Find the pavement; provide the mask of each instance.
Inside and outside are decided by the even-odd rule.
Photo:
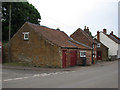
[[[21,67],[3,66],[2,76],[3,74],[2,83],[2,87],[5,88],[117,88],[118,86],[118,61],[112,61],[110,62],[100,62],[91,66],[80,66],[72,67],[61,69],[45,68],[27,67]]]

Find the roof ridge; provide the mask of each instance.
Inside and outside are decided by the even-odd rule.
[[[56,29],[52,28],[42,25],[36,24],[29,22],[26,23],[30,24],[42,27],[52,30],[59,31],[59,32],[63,32],[65,31],[60,31]]]
[[[79,44],[72,40],[70,38],[64,31],[61,31],[54,29],[44,26],[43,26],[36,24],[35,24],[28,22],[28,25],[34,30],[36,30],[34,31],[38,33],[38,35],[40,35],[47,40],[53,44],[58,46],[62,48],[67,48],[65,47],[70,48],[81,48],[82,47],[84,49],[90,49],[90,48],[83,44],[79,43]]]

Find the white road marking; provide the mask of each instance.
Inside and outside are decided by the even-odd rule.
[[[66,72],[61,72],[49,73],[36,74],[32,76],[24,77],[15,78],[11,79],[7,79],[3,80],[4,82],[8,81],[19,80],[30,78],[35,77],[42,77],[51,75],[55,75],[59,74],[70,73],[68,72],[64,71]],[[75,71],[70,71],[73,72]]]
[[[31,77],[19,77],[21,78],[16,78],[3,80],[4,81],[8,81],[17,80],[29,78]]]

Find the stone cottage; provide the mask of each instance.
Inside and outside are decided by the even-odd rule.
[[[89,65],[92,63],[91,56],[92,52],[91,51],[92,48],[87,45],[81,43],[71,39],[66,33],[57,29],[52,29],[45,26],[43,26],[27,22],[26,22],[11,39],[9,43],[10,43],[10,58],[12,62],[20,62],[36,66],[45,67],[54,67],[63,68],[77,65],[81,65],[82,61],[83,62],[81,58],[86,58],[85,64]]]

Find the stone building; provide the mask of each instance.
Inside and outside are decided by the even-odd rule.
[[[86,62],[85,63],[86,65],[90,65],[92,63],[91,56],[92,52],[91,51],[92,48],[87,45],[81,43],[71,39],[66,33],[57,29],[52,29],[45,26],[37,25],[32,23],[26,22],[11,39],[9,43],[10,43],[10,58],[12,62],[20,62],[36,66],[45,67],[50,67],[63,68],[72,66],[81,65],[83,61],[82,60],[83,57],[86,58]]]

